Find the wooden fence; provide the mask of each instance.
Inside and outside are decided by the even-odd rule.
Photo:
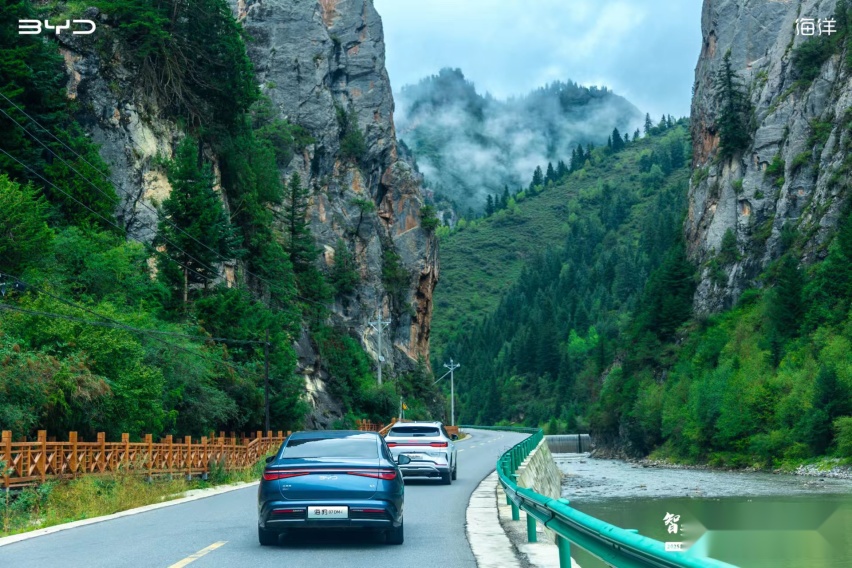
[[[65,479],[78,477],[82,475],[114,473],[120,470],[140,473],[150,476],[164,474],[196,475],[209,473],[211,464],[221,464],[226,471],[250,467],[279,446],[290,432],[256,432],[249,436],[220,433],[194,440],[189,436],[176,440],[170,435],[155,443],[149,433],[142,442],[131,442],[128,434],[122,434],[121,442],[107,442],[104,433],[99,433],[95,442],[84,442],[76,432],[70,432],[67,442],[48,440],[46,431],[38,431],[37,441],[13,441],[11,431],[2,431],[0,442],[0,461],[5,462],[2,474],[2,488],[30,485],[52,479]]]

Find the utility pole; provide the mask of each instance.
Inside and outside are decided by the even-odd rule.
[[[454,396],[454,370],[460,367],[460,364],[454,363],[451,357],[449,364],[445,363],[444,367],[449,369],[449,372],[451,380],[451,425],[455,426]]]
[[[269,329],[267,328],[265,333],[264,352],[264,358],[265,374],[264,381],[265,403],[265,431],[270,432],[270,412],[269,389]]]
[[[382,354],[382,341],[383,331],[391,322],[391,320],[382,320],[381,315],[381,307],[377,311],[376,320],[374,321],[368,322],[373,329],[377,331],[378,335],[378,385],[382,386],[382,365],[385,360]]]

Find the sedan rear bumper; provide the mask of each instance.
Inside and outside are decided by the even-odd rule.
[[[260,506],[258,521],[259,526],[265,530],[280,531],[297,528],[372,529],[388,529],[400,526],[402,522],[402,511],[391,502],[376,500],[344,502],[327,502],[282,500],[280,501],[267,501]],[[348,506],[349,519],[307,519],[307,512],[309,506]]]

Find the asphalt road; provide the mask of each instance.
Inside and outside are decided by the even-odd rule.
[[[413,480],[406,482],[405,507],[405,542],[402,546],[386,545],[381,535],[320,531],[305,532],[295,537],[285,537],[277,547],[262,547],[258,544],[256,526],[256,486],[208,498],[39,537],[0,548],[0,566],[45,568],[51,566],[96,568],[137,567],[180,568],[241,567],[370,568],[475,567],[476,563],[465,535],[465,512],[470,495],[479,482],[493,470],[499,455],[527,435],[506,432],[472,431],[472,438],[459,442],[458,479],[450,486],[439,485],[437,481]]]

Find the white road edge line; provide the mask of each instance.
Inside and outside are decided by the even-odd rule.
[[[127,510],[112,514],[53,526],[28,532],[0,538],[0,547],[9,545],[26,540],[75,528],[112,520],[145,512],[198,500],[257,485],[259,481],[253,482],[244,482],[213,488],[201,490],[197,493],[181,498]]]

